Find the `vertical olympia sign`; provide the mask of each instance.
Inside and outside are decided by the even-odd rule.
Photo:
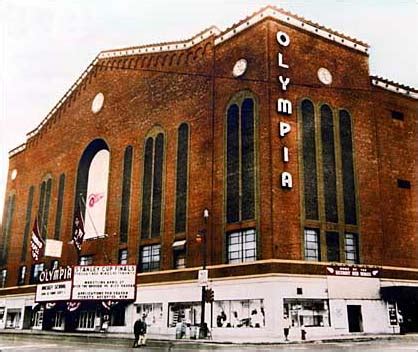
[[[280,98],[277,101],[277,112],[282,115],[290,117],[292,114],[292,103],[288,99]],[[288,34],[284,32],[280,31],[276,33],[276,38],[277,42],[281,48],[289,46],[290,42],[290,38]],[[283,188],[292,189],[292,174],[284,170],[281,174],[281,187]],[[291,125],[288,123],[280,120],[279,125],[279,135],[282,140],[291,132]],[[288,88],[290,82],[290,78],[284,75],[280,74],[278,78],[280,89],[284,92],[286,92]],[[285,63],[284,64],[283,53],[279,52],[277,56],[278,65],[279,69],[283,69],[285,70],[289,69],[289,65]],[[289,163],[289,149],[285,144],[282,149],[282,158],[284,163]]]

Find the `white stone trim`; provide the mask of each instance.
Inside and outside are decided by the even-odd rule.
[[[26,149],[26,143],[24,143],[15,148],[9,151],[8,156],[9,154],[9,158],[12,157],[17,154],[21,152]]]
[[[371,82],[374,86],[379,87],[392,92],[416,99],[418,99],[418,92],[411,90],[406,89],[405,87],[401,87],[395,84],[382,80],[373,77]]]
[[[368,45],[361,44],[321,28],[317,27],[289,14],[284,13],[277,9],[270,7],[268,7],[261,12],[256,14],[240,25],[220,35],[221,36],[215,39],[215,46],[220,44],[231,38],[246,29],[254,25],[268,17],[270,17],[286,23],[322,37],[328,40],[332,41],[361,52],[368,53],[369,49]]]
[[[153,45],[146,45],[128,49],[103,51],[99,54],[98,58],[103,59],[115,57],[121,57],[142,54],[150,54],[155,53],[175,51],[182,50],[186,50],[198,44],[213,35],[219,35],[220,31],[217,27],[213,26],[203,32],[195,36],[188,40],[176,42],[164,43]]]

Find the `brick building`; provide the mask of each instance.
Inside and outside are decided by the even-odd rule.
[[[358,332],[381,333],[398,331],[401,315],[408,331],[418,330],[417,147],[417,90],[369,74],[367,44],[279,9],[267,7],[222,32],[214,26],[188,40],[101,52],[37,128],[28,134],[26,143],[11,151],[1,242],[0,328],[75,330],[94,331],[97,320],[104,315],[99,302],[85,302],[71,315],[64,304],[38,304],[33,300],[41,271],[57,266],[120,264],[137,264],[135,301],[117,303],[110,310],[110,332],[130,332],[136,317],[145,314],[151,335],[174,335],[175,325],[183,319],[192,326],[200,324],[201,292],[197,278],[205,256],[209,272],[209,285],[215,295],[213,305],[206,305],[206,321],[216,336],[281,336],[287,320],[291,323],[291,338],[299,338],[302,329],[310,336],[328,336]],[[42,237],[63,242],[61,257],[41,257],[36,263],[30,255],[30,239],[35,217]],[[79,256],[71,243],[74,215],[79,207],[84,216],[86,236]]]

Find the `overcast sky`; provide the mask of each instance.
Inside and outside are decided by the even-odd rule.
[[[24,142],[26,133],[35,128],[101,50],[159,42],[186,39],[214,24],[222,30],[268,4],[278,6],[318,23],[366,42],[371,46],[370,59],[371,73],[408,85],[418,87],[418,0],[288,0],[284,1],[230,0],[137,0],[0,0],[0,96],[1,114],[0,137],[0,211],[2,215],[8,165],[8,151]]]

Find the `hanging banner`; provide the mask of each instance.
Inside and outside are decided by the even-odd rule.
[[[78,266],[74,267],[73,280],[72,300],[78,301],[87,300],[113,301],[128,300],[135,300],[135,294],[136,270],[136,265],[106,265],[104,266]]]

